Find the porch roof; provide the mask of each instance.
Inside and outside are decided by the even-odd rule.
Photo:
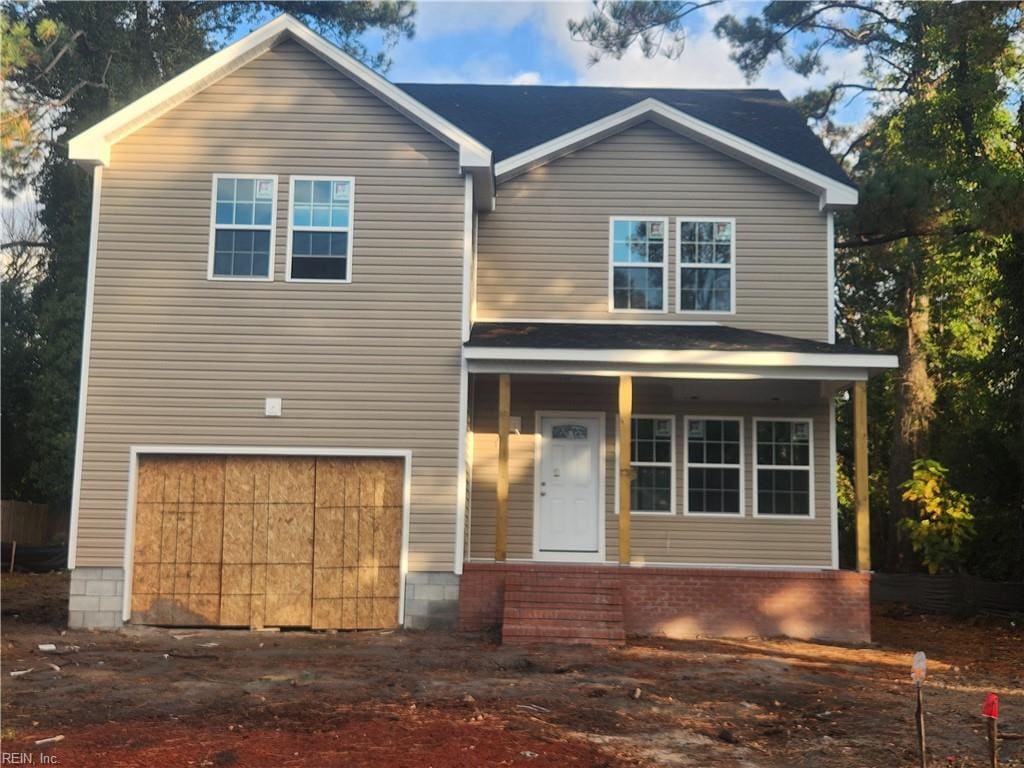
[[[713,324],[646,323],[642,324],[490,322],[474,324],[462,353],[473,371],[497,370],[499,364],[512,371],[527,366],[560,366],[581,373],[612,375],[625,372],[656,375],[712,375],[772,378],[864,379],[873,371],[897,367],[897,356],[871,350]]]

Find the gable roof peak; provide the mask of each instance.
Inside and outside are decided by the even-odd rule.
[[[206,88],[234,72],[286,39],[295,41],[458,151],[461,168],[479,177],[481,194],[490,199],[487,189],[492,188],[491,151],[484,144],[318,34],[289,14],[282,13],[238,40],[203,60],[70,140],[68,157],[86,165],[109,165],[111,146],[154,120]]]

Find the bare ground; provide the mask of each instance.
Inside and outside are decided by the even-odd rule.
[[[849,647],[775,639],[673,641],[639,640],[622,649],[500,647],[492,637],[433,633],[269,633],[131,628],[118,632],[63,631],[67,575],[3,574],[2,701],[4,750],[44,751],[65,766],[534,766],[732,766],[748,768],[917,766],[909,669],[912,651],[924,649],[930,658],[926,698],[930,765],[964,768],[988,765],[980,707],[988,690],[1000,693],[1002,732],[1024,734],[1024,632],[1008,624],[957,621],[890,608],[875,611],[875,646]],[[1024,739],[1001,744],[1001,766],[1024,766]],[[35,740],[60,735],[63,741],[37,748]],[[38,643],[56,643],[57,653],[40,653]],[[9,672],[35,669],[13,678]]]

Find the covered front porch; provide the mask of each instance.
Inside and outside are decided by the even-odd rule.
[[[866,366],[885,356],[840,357],[840,353],[768,350],[623,350],[473,345],[467,347],[470,381],[468,457],[469,473],[464,571],[460,599],[461,625],[468,630],[508,622],[504,591],[510,577],[519,593],[533,584],[563,584],[565,593],[581,592],[588,583],[611,585],[621,594],[623,628],[638,634],[780,634],[850,640],[868,638],[867,576],[839,571],[835,473],[835,403],[838,394],[850,389],[858,422],[856,476],[860,573],[870,571],[867,551]],[[557,612],[532,605],[516,614],[555,629]],[[577,625],[587,617],[561,604]],[[602,607],[602,621],[615,617]]]

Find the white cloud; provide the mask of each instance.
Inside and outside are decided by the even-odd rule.
[[[566,22],[583,18],[594,9],[587,0],[564,2],[522,2],[511,0],[460,2],[427,0],[419,5],[416,40],[399,46],[394,53],[396,79],[424,82],[462,82],[527,84],[554,83],[548,65],[557,62],[558,79],[574,85],[681,88],[775,88],[792,99],[812,87],[855,76],[861,71],[863,59],[860,51],[825,52],[826,74],[803,78],[775,59],[750,84],[730,57],[730,44],[714,35],[713,26],[718,19],[727,14],[742,16],[757,12],[757,6],[737,0],[728,0],[694,14],[682,56],[672,60],[659,55],[648,60],[636,47],[629,50],[619,59],[606,58],[592,65],[590,45],[572,40]],[[520,51],[501,48],[493,42],[506,36],[488,37],[489,32],[506,32],[521,25],[530,25],[544,42],[540,57],[534,56],[525,65]],[[436,47],[457,44],[475,53],[455,62],[448,56],[444,64],[436,62]],[[863,113],[863,107],[850,109],[851,121]]]
[[[462,2],[447,0],[422,0],[417,4],[416,25],[416,38],[421,41],[448,35],[477,32],[487,29],[510,29],[526,21],[537,13],[540,3],[511,0],[476,0],[472,2]]]
[[[536,85],[541,83],[543,79],[541,72],[533,70],[524,70],[511,56],[497,52],[492,54],[470,56],[453,66],[442,66],[405,59],[397,60],[393,79],[400,82],[405,81],[428,83],[462,83]]]
[[[516,75],[510,80],[510,84],[517,85],[536,85],[541,83],[542,78],[539,72],[533,71],[525,71]]]
[[[777,60],[768,65],[754,81],[748,83],[739,68],[730,58],[731,49],[727,41],[718,38],[713,31],[714,22],[726,14],[742,16],[753,12],[752,6],[727,0],[723,4],[707,7],[694,17],[682,54],[676,60],[660,56],[648,59],[636,48],[629,49],[621,59],[606,58],[591,66],[589,45],[570,39],[566,21],[584,17],[593,7],[588,3],[546,3],[543,20],[544,34],[564,56],[575,71],[578,84],[599,86],[699,88],[740,88],[751,87],[780,89],[789,99],[799,95],[810,87],[856,76],[862,69],[863,55],[861,51],[826,52],[824,57],[827,72],[806,78],[794,73]]]

